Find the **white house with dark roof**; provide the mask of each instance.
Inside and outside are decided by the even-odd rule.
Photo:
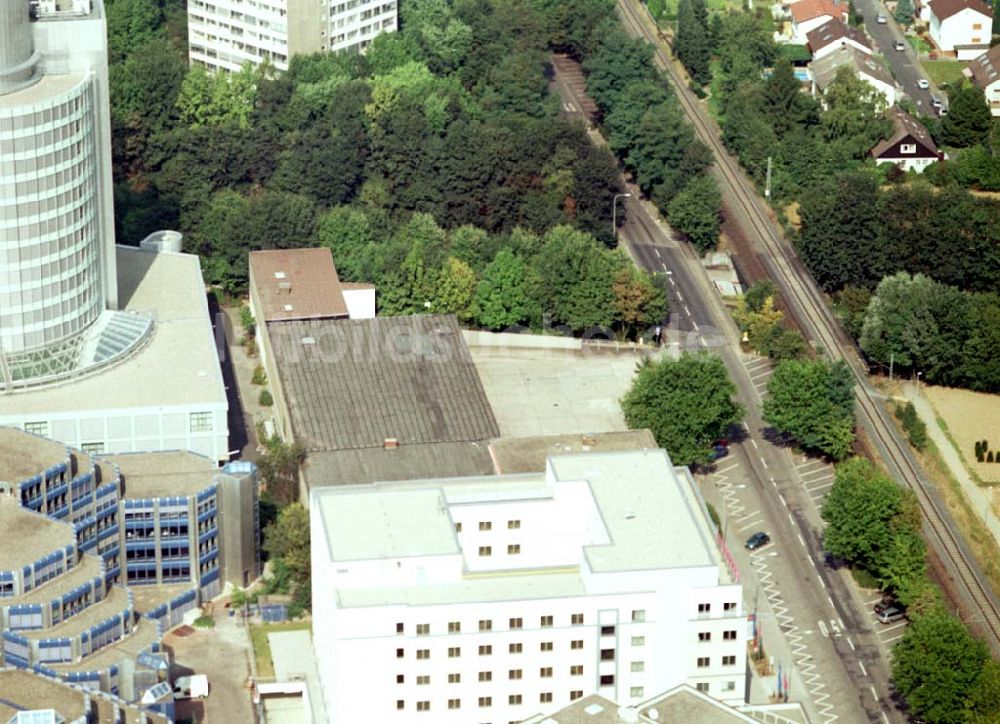
[[[595,451],[549,457],[544,473],[324,487],[310,491],[313,599],[326,603],[313,612],[313,643],[329,719],[331,723],[432,721],[438,724],[522,721],[538,713],[549,714],[591,694],[633,705],[683,683],[725,702],[738,705],[745,700],[747,623],[741,584],[688,469],[674,466],[663,449],[604,453]]]
[[[792,44],[803,45],[807,43],[807,34],[832,20],[837,19],[846,22],[849,16],[849,9],[846,3],[841,4],[830,0],[800,0],[789,7],[789,12],[791,16],[791,37],[783,40]]]
[[[939,49],[947,53],[954,53],[959,60],[971,60],[989,50],[993,21],[991,8],[980,0],[933,0],[929,5],[926,12],[929,31],[932,40]]]
[[[995,46],[987,52],[980,55],[968,64],[963,72],[973,83],[982,90],[993,116],[1000,116],[1000,46]]]
[[[895,81],[887,69],[873,55],[864,53],[851,45],[837,49],[823,56],[812,64],[812,94],[816,96],[823,95],[836,78],[838,69],[842,66],[848,66],[856,76],[870,85],[884,97],[887,106],[893,105],[898,97]]]
[[[906,171],[913,170],[921,174],[928,165],[941,160],[941,154],[926,128],[915,119],[897,106],[893,106],[886,112],[893,123],[893,130],[889,138],[883,140],[870,151],[871,155],[878,165],[889,163],[897,165]]]
[[[839,19],[834,19],[807,33],[807,45],[815,61],[843,47],[850,47],[871,56],[873,50],[867,37],[861,30],[851,27]]]

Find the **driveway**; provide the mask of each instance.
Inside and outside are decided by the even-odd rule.
[[[172,677],[195,673],[208,674],[210,688],[209,696],[204,701],[179,701],[176,714],[178,722],[193,716],[201,724],[225,724],[236,722],[252,724],[255,720],[250,694],[246,686],[250,673],[250,642],[245,628],[223,614],[215,616],[216,627],[212,629],[195,629],[184,637],[169,632],[164,638],[164,643],[172,652]]]
[[[922,78],[930,81],[919,62],[916,53],[906,40],[903,30],[880,0],[856,0],[856,7],[863,16],[865,28],[876,45],[876,50],[882,53],[891,67],[897,82],[917,107],[918,115],[935,115],[931,102],[932,95],[937,96],[947,106],[947,96],[932,84],[930,90],[921,90],[917,85],[917,81]],[[905,51],[894,51],[894,45],[898,41],[905,43]],[[884,14],[888,21],[884,24],[877,23],[878,14]]]

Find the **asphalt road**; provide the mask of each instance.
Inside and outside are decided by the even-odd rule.
[[[947,97],[932,84],[930,90],[921,90],[916,83],[921,79],[930,80],[918,61],[916,53],[907,41],[902,30],[884,4],[878,0],[855,0],[857,9],[862,13],[866,30],[876,45],[876,52],[881,51],[891,67],[897,82],[917,107],[919,115],[936,115],[931,102],[932,96],[937,96],[947,107]],[[905,43],[905,51],[894,51],[894,45],[897,41]],[[884,14],[888,21],[884,24],[877,23],[878,14]]]

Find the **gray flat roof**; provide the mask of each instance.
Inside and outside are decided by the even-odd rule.
[[[128,590],[132,593],[136,612],[146,613],[155,609],[159,606],[170,601],[181,594],[196,588],[195,583],[186,583],[129,585]]]
[[[384,481],[424,479],[437,476],[456,477],[493,474],[494,470],[487,442],[465,442],[426,443],[411,445],[404,444],[394,449],[373,448],[310,452],[303,467],[303,476],[308,488],[342,484],[353,484]]]
[[[125,589],[117,586],[112,586],[104,598],[84,609],[75,615],[56,625],[46,629],[27,630],[20,632],[26,639],[41,639],[71,637],[78,635],[85,630],[122,612],[128,606],[128,595]]]
[[[194,453],[183,451],[166,451],[164,452],[132,453],[101,456],[101,460],[118,466],[124,481],[124,498],[135,499],[193,495],[212,485],[212,477],[219,469],[213,461]]]
[[[404,445],[451,442],[485,441],[499,436],[498,426],[454,315],[417,315],[408,317],[355,320],[321,320],[274,322],[267,325],[294,437],[310,451],[380,448],[388,437]]]
[[[693,484],[684,468],[674,468],[665,450],[649,450],[552,456],[550,462],[558,480],[587,480],[611,538],[610,544],[587,546],[585,553],[592,569],[596,571],[632,570],[716,565],[721,560],[711,534],[708,520],[695,495]]]
[[[100,559],[93,555],[85,554],[71,570],[56,577],[20,596],[3,600],[5,605],[11,605],[35,603],[45,603],[101,575],[102,571]]]
[[[0,570],[9,570],[18,569],[37,560],[46,555],[75,542],[75,537],[70,525],[52,520],[21,508],[19,498],[15,496],[0,495],[0,530],[3,536],[3,543],[0,547]]]
[[[525,721],[525,724],[624,724],[629,721],[637,721],[643,724],[654,724],[660,722],[667,724],[720,724],[759,721],[735,708],[714,699],[686,685],[681,685],[655,698],[631,707],[638,713],[638,718],[630,719],[621,715],[622,707],[610,700],[596,694],[585,697],[554,713],[546,715],[539,715]],[[791,721],[776,713],[762,720],[777,723]]]
[[[206,294],[198,257],[194,255],[144,250],[133,247],[117,246],[116,251],[120,306],[125,310],[154,312],[156,325],[146,346],[131,357],[94,374],[45,387],[25,389],[0,397],[0,418],[69,410],[77,411],[207,404],[227,405],[227,400],[209,317]]]
[[[49,678],[18,669],[0,669],[0,721],[7,722],[21,710],[53,709],[68,721],[74,721],[88,714],[86,707],[86,697],[84,693]],[[17,708],[11,707],[10,703],[15,704]]]
[[[686,469],[674,467],[663,449],[578,454],[551,456],[549,460],[556,480],[586,482],[609,536],[608,544],[584,546],[584,552],[591,569],[598,572],[643,570],[688,567],[722,567],[721,556],[714,543],[708,518]],[[551,499],[554,487],[542,474],[531,474],[401,482],[314,489],[311,504],[321,517],[330,558],[334,562],[400,557],[461,555],[448,505]],[[427,604],[579,595],[585,591],[578,570],[573,567],[530,571],[501,570],[495,574],[472,575],[454,583],[418,586],[389,586],[339,592],[344,606],[382,605],[389,603]]]
[[[36,82],[18,91],[0,96],[0,111],[17,108],[23,106],[29,107],[42,101],[65,93],[79,85],[85,80],[86,76],[83,72],[73,72],[71,73],[44,75]]]
[[[490,445],[493,460],[498,474],[537,472],[543,472],[548,456],[568,453],[601,452],[650,449],[657,448],[657,443],[648,429],[619,432],[604,432],[586,435],[572,434],[503,438],[492,441]]]
[[[40,473],[51,466],[66,461],[68,457],[68,451],[64,444],[24,432],[16,428],[8,427],[0,427],[0,480],[15,484]]]
[[[117,663],[123,659],[135,659],[141,652],[160,640],[156,623],[148,619],[140,618],[133,632],[117,642],[103,648],[93,655],[82,658],[79,662],[64,664],[49,664],[50,668],[57,672],[84,671],[95,671],[102,670]]]

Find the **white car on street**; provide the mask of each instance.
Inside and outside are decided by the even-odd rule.
[[[919,89],[926,90],[929,88],[929,80],[922,78],[917,81],[917,85]]]

